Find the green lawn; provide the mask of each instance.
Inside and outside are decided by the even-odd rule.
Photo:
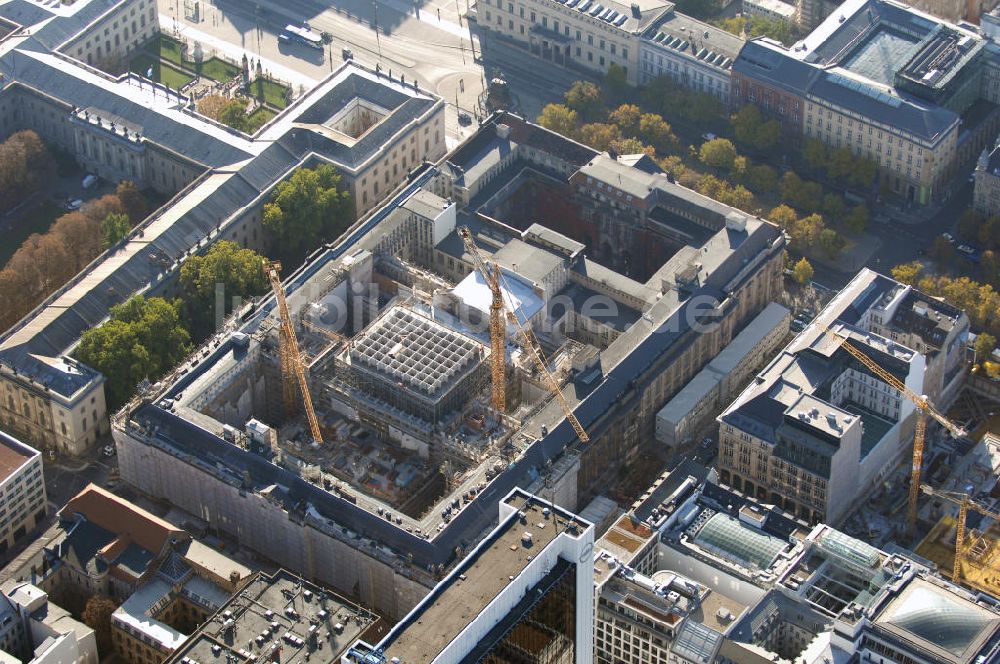
[[[186,63],[191,67],[197,71],[203,76],[219,82],[224,82],[228,81],[240,73],[239,68],[216,57],[201,62],[200,69],[197,64],[191,63]]]
[[[265,103],[280,109],[286,108],[287,103],[287,95],[289,91],[289,87],[267,79],[259,78],[251,83],[251,87],[255,97]]]
[[[252,135],[257,131],[265,124],[275,117],[276,113],[270,109],[262,106],[249,115],[247,133]]]
[[[169,61],[177,65],[182,65],[182,59],[181,42],[161,33],[158,44],[160,57]]]
[[[3,240],[0,244],[0,267],[5,265],[25,240],[33,233],[45,233],[59,216],[66,214],[64,210],[50,200],[46,200],[17,222],[9,231],[6,227],[6,223],[0,226],[0,232],[2,232]]]
[[[134,58],[130,66],[130,70],[142,76],[147,76],[150,67],[152,67],[152,80],[162,83],[173,89],[178,89],[194,80],[192,76],[168,64],[164,64],[144,53]]]

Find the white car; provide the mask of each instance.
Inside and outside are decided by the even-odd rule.
[[[968,255],[971,255],[975,253],[975,249],[968,245],[962,244],[956,248],[958,252]]]
[[[107,458],[115,456],[116,452],[115,446],[111,445],[107,445],[102,448],[102,455]]]
[[[82,185],[84,189],[88,189],[98,183],[98,177],[93,174],[87,174],[82,181]]]
[[[704,141],[711,141],[716,139],[717,137],[714,133],[708,132],[706,132],[701,136]]]
[[[79,210],[82,207],[83,201],[82,199],[74,199],[67,202],[64,206],[66,210],[71,211]]]
[[[950,233],[946,232],[944,232],[941,237],[942,237],[946,240],[951,243],[955,242],[954,238]]]

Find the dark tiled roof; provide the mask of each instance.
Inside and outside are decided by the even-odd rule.
[[[232,164],[249,158],[251,154],[209,134],[194,130],[189,126],[165,114],[154,111],[112,89],[110,79],[108,86],[94,85],[78,76],[80,66],[44,55],[38,58],[31,50],[21,48],[12,51],[0,60],[0,73],[23,86],[60,100],[73,107],[98,109],[104,113],[115,115],[140,128],[142,135],[148,140],[207,167],[218,167]]]
[[[874,83],[797,59],[783,47],[762,38],[747,42],[732,69],[747,77],[804,98],[808,97],[831,102],[879,122],[895,127],[929,141],[935,140],[959,120],[959,116],[954,112],[905,94],[889,93]]]

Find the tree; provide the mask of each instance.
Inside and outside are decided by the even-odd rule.
[[[646,142],[658,150],[662,150],[669,146],[674,144],[677,140],[670,125],[660,115],[652,113],[645,113],[641,115],[639,123],[639,137]]]
[[[621,133],[617,126],[612,124],[596,123],[584,124],[580,129],[580,141],[601,152],[606,151],[611,147],[614,142],[621,139]]]
[[[640,140],[636,138],[625,138],[612,141],[611,147],[617,154],[622,155],[645,154],[651,158],[655,158],[655,149],[651,146],[646,145]]]
[[[972,208],[968,208],[960,215],[956,229],[957,234],[963,241],[973,241],[977,238],[980,226],[984,220],[984,216]]]
[[[582,121],[592,121],[601,115],[603,110],[600,88],[592,82],[586,81],[576,81],[564,95],[566,106],[577,112]]]
[[[876,163],[866,158],[856,157],[851,174],[850,173],[849,182],[852,186],[866,189],[870,188],[875,179],[877,171]]]
[[[825,228],[825,224],[823,218],[817,214],[811,214],[802,218],[790,229],[789,233],[791,237],[792,243],[802,250],[811,248],[818,243],[822,232]]]
[[[757,106],[750,104],[746,104],[739,109],[730,119],[737,142],[762,151],[768,150],[776,145],[780,137],[780,124],[773,120],[765,121]]]
[[[844,218],[847,212],[847,207],[841,196],[832,193],[828,193],[823,196],[821,208],[824,217],[835,222],[840,221]]]
[[[211,246],[205,254],[192,256],[181,267],[179,280],[184,302],[185,318],[188,322],[188,327],[196,339],[205,338],[213,332],[215,319],[220,318],[231,312],[236,298],[242,299],[263,294],[268,288],[268,281],[263,269],[264,257],[250,249],[245,249],[231,241],[220,241]],[[224,311],[216,312],[216,292],[221,288]]]
[[[248,128],[248,116],[246,112],[246,99],[238,98],[231,101],[219,111],[218,121],[231,127],[236,130],[246,132]]]
[[[722,0],[682,0],[677,5],[677,10],[691,16],[704,20],[717,15],[721,10],[723,6]]]
[[[94,630],[98,648],[103,656],[109,655],[112,649],[111,618],[117,606],[111,598],[105,595],[92,595],[87,601],[81,617],[83,622]]]
[[[757,193],[768,193],[772,192],[777,188],[778,178],[774,169],[766,165],[761,164],[759,165],[752,165],[747,168],[744,176],[744,180],[748,188]]]
[[[980,361],[989,359],[993,351],[996,347],[997,341],[995,336],[985,332],[981,332],[977,336],[974,346],[976,356]]]
[[[797,262],[795,264],[793,268],[793,278],[799,285],[804,285],[812,281],[814,274],[813,268],[808,260],[804,257]]]
[[[699,157],[702,162],[711,167],[724,170],[731,170],[737,156],[737,152],[732,142],[727,139],[721,138],[717,138],[703,143],[699,151]]]
[[[221,113],[230,103],[229,99],[221,95],[213,94],[201,98],[197,103],[197,108],[198,112],[207,117],[214,120],[219,121]]]
[[[803,147],[803,156],[809,168],[818,171],[825,169],[827,158],[827,147],[823,142],[815,138],[808,138]]]
[[[22,130],[14,133],[0,144],[0,212],[4,212],[20,203],[50,182],[56,171],[56,162],[37,133],[31,130]]]
[[[717,26],[726,31],[738,36],[743,36],[747,21],[746,16],[733,16],[735,17],[725,18],[717,22]]]
[[[59,238],[64,247],[66,247],[72,275],[77,273],[95,257],[100,253],[102,237],[100,230],[100,221],[84,214],[78,210],[58,217],[49,232]]]
[[[110,214],[125,214],[125,209],[118,198],[114,194],[109,194],[88,202],[79,210],[82,214],[92,220],[98,229],[103,220]]]
[[[925,269],[923,264],[917,261],[898,265],[891,270],[892,277],[899,282],[910,285],[916,285]]]
[[[756,207],[754,198],[752,193],[742,185],[737,185],[734,187],[728,188],[722,192],[719,198],[720,202],[733,207],[746,211],[752,211]]]
[[[860,233],[864,231],[869,221],[869,212],[867,207],[863,204],[859,204],[851,209],[844,220],[849,229],[856,233]]]
[[[540,125],[564,136],[572,138],[576,135],[577,129],[578,115],[576,111],[563,104],[548,104],[543,108],[542,113],[538,116],[537,121]]]
[[[782,204],[771,210],[767,218],[774,223],[785,229],[792,227],[798,221],[798,217],[796,211],[788,205]]]
[[[124,303],[111,307],[108,322],[84,332],[75,354],[80,361],[99,371],[106,377],[109,408],[114,410],[126,402],[143,379],[156,380],[185,357],[190,350],[190,335],[181,323],[177,305],[157,297],[146,299],[141,296],[134,296]]]
[[[322,164],[314,168],[299,168],[287,179],[276,186],[269,203],[265,204],[263,211],[263,226],[277,238],[281,252],[297,256],[318,245],[321,240],[332,241],[344,231],[353,219],[349,192],[340,188],[341,177],[333,167],[327,164]]]
[[[828,151],[827,173],[828,177],[835,180],[849,180],[857,165],[858,161],[851,152],[849,148],[837,148]]]
[[[940,267],[945,267],[951,264],[955,257],[956,252],[954,246],[944,238],[939,236],[935,238],[931,246],[929,254],[930,258]]]
[[[127,236],[132,227],[129,222],[129,218],[126,214],[118,213],[109,213],[101,222],[101,231],[103,239],[102,246],[105,248],[111,247]]]
[[[639,107],[633,104],[622,104],[610,112],[608,116],[609,121],[617,126],[624,137],[635,137],[639,134],[641,114]]]
[[[829,258],[835,258],[842,250],[846,243],[842,237],[833,229],[829,228],[823,228],[820,232],[817,241]]]
[[[747,39],[754,39],[760,37],[768,37],[782,43],[787,46],[792,43],[793,38],[790,24],[777,18],[772,19],[761,15],[751,15],[746,24]]]
[[[980,225],[976,236],[976,240],[982,248],[991,248],[997,245],[998,241],[998,234],[1000,234],[1000,220],[996,217],[987,217]]]
[[[612,63],[605,74],[602,87],[605,93],[605,100],[611,104],[619,103],[624,100],[627,95],[629,88],[626,71],[622,66]]]
[[[121,181],[116,188],[115,195],[119,200],[124,211],[133,226],[144,220],[148,213],[148,204],[144,195],[139,191],[134,182],[128,181]]]

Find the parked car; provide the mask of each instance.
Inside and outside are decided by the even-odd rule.
[[[87,174],[82,181],[82,185],[84,189],[88,189],[92,187],[98,183],[98,176],[91,174]]]
[[[114,457],[116,453],[116,449],[114,445],[107,445],[102,448],[102,455],[106,458]]]
[[[942,237],[946,240],[951,243],[954,243],[955,241],[954,237],[949,233],[948,232],[944,232],[941,236]]]
[[[342,49],[342,56],[343,60],[349,60],[353,59],[353,51],[346,47]]]
[[[702,134],[701,138],[705,141],[711,141],[716,139],[718,137],[714,133],[708,132]]]
[[[64,206],[66,210],[71,211],[79,210],[82,207],[83,201],[82,199],[73,199],[66,202]]]
[[[472,122],[472,116],[468,112],[462,111],[458,113],[458,120],[460,125],[465,126],[469,126]]]
[[[968,256],[975,254],[975,249],[968,245],[962,244],[955,249],[959,252]]]

